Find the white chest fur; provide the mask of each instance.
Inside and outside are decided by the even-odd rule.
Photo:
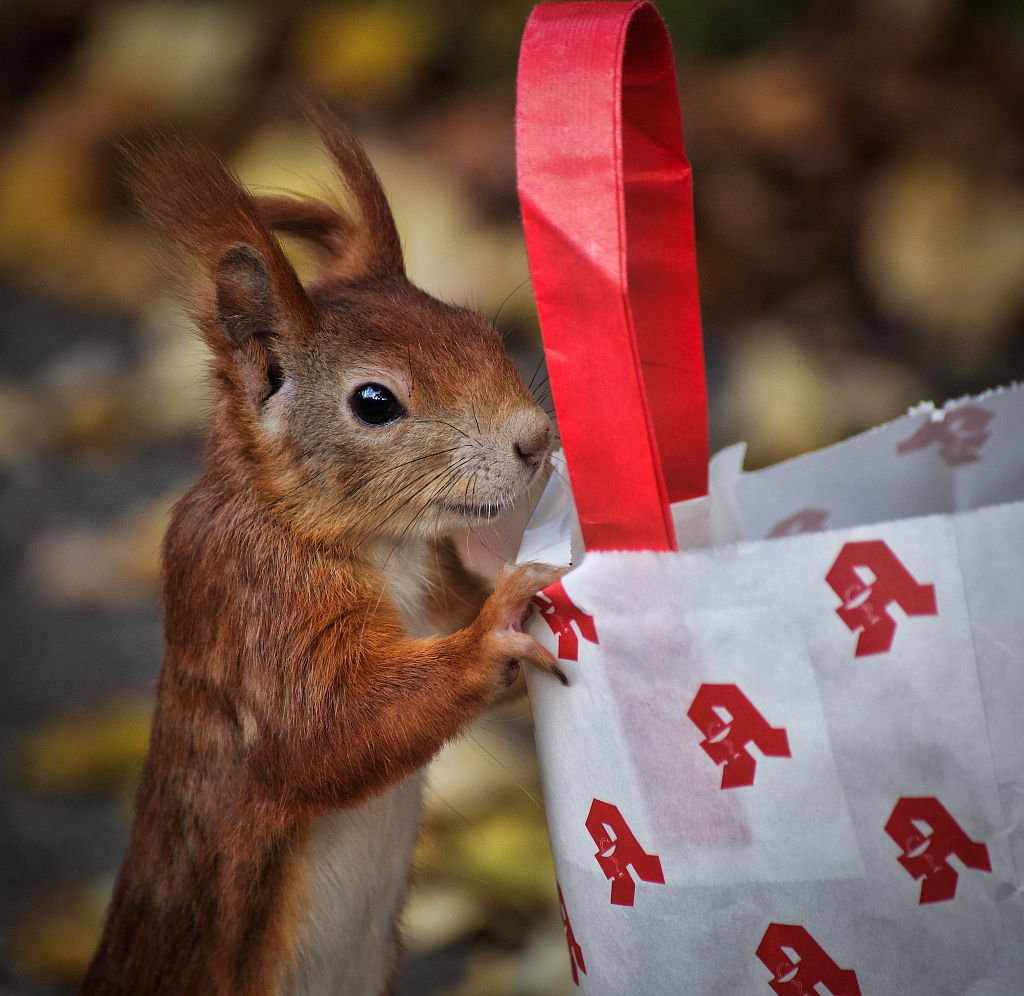
[[[423,774],[417,773],[357,807],[338,811],[318,819],[304,853],[303,867],[306,885],[303,929],[299,935],[300,957],[288,990],[291,996],[379,996],[396,958],[394,927],[407,886],[410,861],[419,822]]]
[[[305,886],[297,965],[287,988],[289,996],[378,996],[391,973],[396,957],[394,927],[405,894],[420,815],[423,773],[419,772],[354,808],[337,811],[317,819],[303,850],[300,870]],[[399,551],[384,550],[378,561],[383,569],[387,593],[400,613],[410,636],[425,636],[432,632],[426,623],[423,602],[428,590],[425,578],[426,544],[411,544]]]
[[[426,542],[418,539],[409,541],[396,548],[385,546],[371,554],[382,572],[386,593],[400,613],[408,635],[414,637],[433,635],[435,631],[428,626],[424,604],[429,593],[428,566],[433,553]]]

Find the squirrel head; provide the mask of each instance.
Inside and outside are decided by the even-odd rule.
[[[131,150],[133,190],[145,213],[186,255],[198,259],[207,281],[189,301],[198,328],[211,350],[218,401],[211,432],[211,470],[242,479],[293,526],[318,539],[333,541],[441,535],[499,514],[529,487],[545,467],[553,436],[551,424],[522,381],[493,327],[478,313],[437,300],[407,281],[397,229],[380,182],[360,143],[320,105],[308,105],[305,111],[331,154],[359,217],[320,201],[283,197],[253,197],[211,151],[180,141],[147,151]],[[304,239],[318,254],[318,277],[304,287],[274,232]]]

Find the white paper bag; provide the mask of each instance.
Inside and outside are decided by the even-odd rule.
[[[1019,386],[933,413],[913,415],[856,439],[762,472],[731,475],[709,497],[673,508],[679,531],[719,518],[733,528],[725,543],[681,552],[589,552],[556,590],[546,592],[530,631],[560,657],[571,684],[565,689],[537,674],[529,679],[547,808],[575,977],[587,993],[791,993],[1019,994],[1024,991],[1024,906],[1019,869],[1024,861],[1024,394]],[[552,478],[538,527],[527,530],[519,559],[551,557],[553,509],[571,500],[562,475]],[[942,443],[952,438],[965,410],[987,412],[989,431],[966,462],[949,462]],[[886,490],[902,518],[872,522],[878,490]],[[814,531],[762,540],[788,519]],[[922,448],[899,448],[915,437],[935,440]]]
[[[530,19],[521,54],[517,134],[520,191],[534,285],[566,454],[523,541],[519,560],[548,560],[573,543],[573,570],[539,596],[530,631],[559,657],[570,687],[537,673],[528,677],[571,970],[580,991],[598,994],[1024,994],[1024,433],[1024,388],[1014,387],[936,409],[926,406],[881,429],[764,471],[744,474],[739,446],[708,463],[688,181],[671,67],[664,31],[649,4],[542,4]]]

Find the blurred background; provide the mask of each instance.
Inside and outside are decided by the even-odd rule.
[[[207,399],[202,354],[151,264],[153,242],[125,197],[116,142],[172,127],[199,134],[255,186],[314,192],[332,180],[324,156],[297,116],[291,94],[297,85],[325,96],[365,140],[392,199],[413,279],[440,296],[474,304],[498,320],[529,379],[540,354],[514,188],[513,125],[515,53],[531,3],[428,0],[315,3],[4,0],[0,4],[0,543],[4,569],[0,578],[0,994],[71,993],[91,953],[126,836],[160,654],[157,548],[169,507],[197,475]],[[679,62],[689,151],[695,171],[698,239],[715,447],[746,438],[750,467],[774,462],[895,417],[921,398],[942,399],[1024,377],[1024,2],[1020,0],[664,0]],[[408,921],[410,955],[399,990],[404,994],[555,994],[572,990],[550,865],[525,700],[483,719],[434,768]]]

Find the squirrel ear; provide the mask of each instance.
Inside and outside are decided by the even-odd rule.
[[[229,169],[214,154],[186,138],[148,146],[125,146],[131,189],[147,217],[189,256],[196,258],[212,278],[216,296],[212,317],[205,293],[191,304],[201,333],[221,362],[227,363],[223,371],[232,383],[242,368],[240,360],[247,361],[246,384],[264,400],[280,385],[280,365],[275,358],[275,343],[315,334],[317,311],[274,235],[260,216],[258,204]],[[259,385],[249,384],[259,372]]]
[[[214,272],[215,300],[215,321],[225,340],[246,393],[255,405],[260,405],[276,392],[283,382],[283,372],[279,354],[280,332],[280,316],[272,280],[260,253],[250,244],[238,244],[228,248],[217,263]]]

